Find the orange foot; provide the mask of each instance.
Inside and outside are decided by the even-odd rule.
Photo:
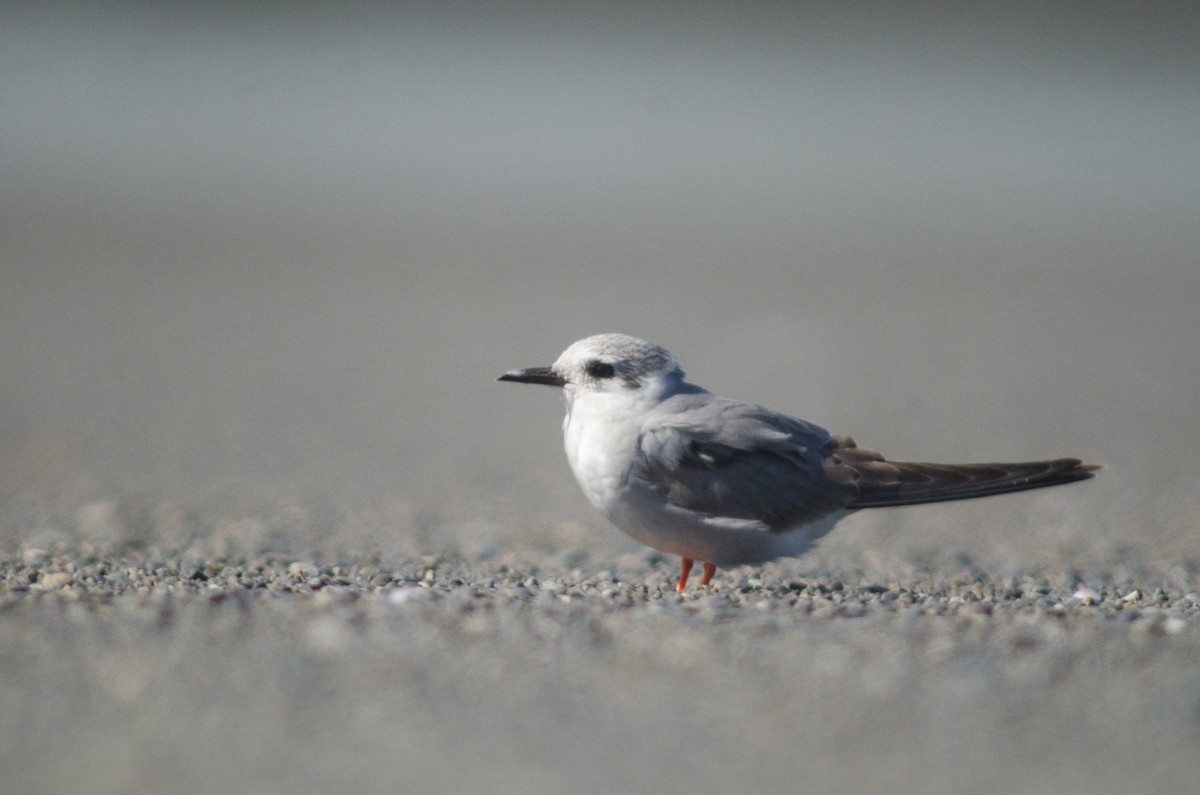
[[[694,565],[694,560],[684,557],[681,562],[681,573],[675,591],[680,592],[684,591],[691,571]],[[717,566],[711,563],[705,562],[703,565],[703,576],[700,584],[707,586],[716,572]]]
[[[681,573],[675,591],[680,592],[684,591],[691,571],[694,565],[694,561],[689,558],[683,557],[681,564]]]

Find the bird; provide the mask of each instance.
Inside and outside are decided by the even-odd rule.
[[[748,402],[723,397],[689,382],[674,355],[656,344],[622,333],[593,334],[570,345],[552,365],[507,371],[498,380],[559,388],[565,402],[564,445],[569,465],[585,496],[613,525],[641,543],[682,560],[676,590],[685,591],[695,561],[703,562],[701,585],[708,586],[718,568],[761,563],[805,553],[843,517],[860,510],[984,497],[1090,479],[1099,467],[1070,458],[1014,463],[945,464],[886,460],[880,453],[857,445],[851,436],[836,435],[813,423]]]

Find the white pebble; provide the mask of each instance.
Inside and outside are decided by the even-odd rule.
[[[1169,635],[1174,635],[1184,630],[1188,624],[1187,620],[1177,617],[1169,617],[1162,622],[1162,630]]]
[[[391,591],[387,596],[387,602],[391,605],[400,605],[429,599],[434,596],[428,589],[416,587],[406,587]]]

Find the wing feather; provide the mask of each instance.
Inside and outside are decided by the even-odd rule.
[[[710,399],[690,408],[657,413],[643,425],[640,440],[640,477],[645,487],[657,490],[670,505],[716,519],[757,521],[773,530],[784,530],[814,521],[843,508],[857,494],[852,479],[832,480],[822,464],[831,446],[830,434],[816,425],[748,403],[720,398]]]
[[[838,511],[974,498],[1089,479],[1097,468],[1074,459],[1014,463],[948,464],[888,461],[877,451],[858,447],[851,437],[833,435],[816,425],[756,405],[705,394],[705,399],[679,404],[670,399],[641,427],[639,458],[631,475],[673,507],[731,524],[751,522],[772,530],[785,530],[816,521]]]
[[[858,447],[850,437],[832,437],[832,447],[823,465],[830,477],[852,484],[858,494],[847,506],[852,509],[896,506],[975,498],[1063,484],[1091,478],[1098,467],[1084,464],[1075,458],[1007,463],[942,464],[921,462],[887,461],[877,452]]]

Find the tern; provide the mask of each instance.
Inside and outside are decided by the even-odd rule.
[[[684,591],[695,561],[703,562],[702,585],[708,585],[718,566],[757,564],[806,552],[842,518],[858,510],[984,497],[1090,479],[1099,467],[1071,458],[1015,463],[943,464],[886,460],[880,453],[858,446],[851,437],[832,434],[815,424],[747,402],[722,397],[689,382],[673,354],[658,345],[624,334],[599,334],[570,344],[553,365],[508,371],[499,380],[559,387],[565,402],[564,441],[568,462],[585,495],[615,526],[641,543],[683,559],[676,590]]]

